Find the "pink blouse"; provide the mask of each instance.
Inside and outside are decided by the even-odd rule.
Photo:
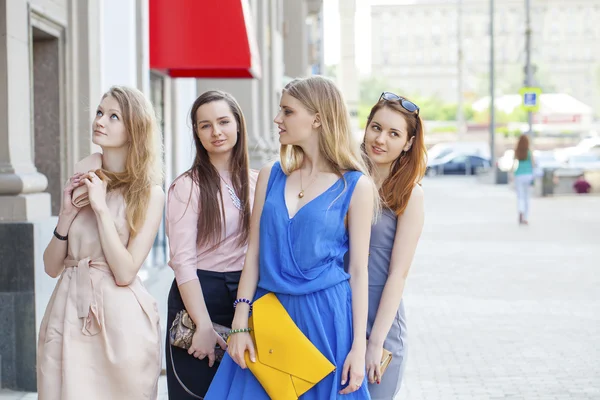
[[[198,246],[198,232],[197,228],[199,216],[199,187],[194,183],[189,175],[185,174],[177,178],[170,187],[167,203],[166,218],[166,233],[169,240],[170,256],[169,266],[174,270],[176,280],[179,285],[198,278],[196,271],[198,269],[217,272],[229,272],[240,271],[243,267],[247,245],[240,246],[237,241],[241,233],[240,226],[240,211],[236,208],[225,184],[221,180],[221,188],[224,205],[226,223],[222,228],[222,241],[216,249],[209,251],[210,246]],[[252,208],[258,172],[250,170],[250,205]],[[231,187],[229,175],[223,174],[223,177]]]

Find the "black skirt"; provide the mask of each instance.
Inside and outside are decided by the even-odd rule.
[[[169,330],[178,312],[185,308],[176,282],[174,279],[168,298],[168,309],[166,347],[166,363],[169,400],[182,400],[195,399],[196,397],[190,395],[180,384],[173,371],[173,364],[179,378],[189,391],[200,397],[204,397],[220,364],[215,362],[212,368],[208,366],[208,358],[199,360],[188,354],[186,350],[176,347],[172,347],[169,342]],[[231,272],[223,273],[208,271],[196,270],[203,293],[205,303],[212,322],[225,326],[230,328],[234,314],[233,302],[236,298],[241,272]],[[173,363],[170,358],[172,350]]]

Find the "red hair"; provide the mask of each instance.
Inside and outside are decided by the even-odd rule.
[[[419,115],[418,115],[403,108],[399,101],[391,101],[382,99],[372,108],[367,121],[367,128],[378,110],[387,108],[402,115],[406,121],[408,137],[408,140],[413,139],[412,145],[409,150],[403,151],[400,155],[392,164],[389,176],[385,180],[379,190],[380,196],[385,206],[391,209],[398,216],[402,215],[406,208],[415,184],[419,184],[425,175],[427,160],[427,153],[424,141],[423,123]],[[362,147],[364,153],[364,141]]]

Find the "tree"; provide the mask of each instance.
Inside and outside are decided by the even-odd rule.
[[[395,91],[390,88],[388,82],[384,78],[376,77],[369,77],[361,80],[359,84],[360,96],[360,103],[363,104],[368,105],[371,107],[378,101],[382,93],[386,91]]]

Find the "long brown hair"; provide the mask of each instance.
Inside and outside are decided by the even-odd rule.
[[[407,126],[408,140],[414,138],[410,149],[402,152],[398,158],[392,164],[390,173],[383,183],[379,191],[382,200],[386,207],[390,208],[398,216],[402,215],[406,208],[415,184],[419,184],[423,178],[426,170],[427,158],[427,153],[424,141],[423,123],[419,115],[418,115],[403,108],[398,100],[391,101],[382,99],[371,110],[366,125],[367,129],[376,113],[383,108],[387,108],[400,114],[404,117]],[[366,155],[364,140],[361,148]]]
[[[527,160],[528,155],[529,151],[529,139],[527,135],[522,134],[519,138],[519,139],[515,148],[514,155],[515,159],[521,161]]]
[[[286,85],[283,91],[301,102],[308,111],[315,114],[319,113],[321,120],[321,133],[319,137],[319,149],[331,168],[341,177],[343,177],[342,171],[347,170],[359,171],[370,179],[370,172],[362,156],[357,142],[353,140],[348,111],[340,91],[332,81],[320,76],[310,76],[312,77],[295,79]],[[300,168],[304,159],[304,154],[301,147],[293,145],[282,145],[280,149],[280,155],[282,170],[288,175],[295,170]],[[374,213],[374,220],[378,216],[380,209],[380,203],[376,187],[373,183]]]
[[[233,149],[230,160],[231,178],[234,191],[241,201],[242,208],[240,212],[241,224],[241,233],[238,245],[244,245],[248,239],[250,224],[250,212],[249,161],[247,143],[247,131],[245,119],[239,104],[229,93],[214,90],[205,92],[196,99],[191,109],[190,116],[196,150],[196,155],[192,167],[186,172],[199,187],[199,201],[198,208],[201,214],[198,220],[198,245],[211,246],[211,250],[217,247],[221,242],[222,228],[225,222],[225,213],[219,173],[210,161],[208,153],[202,144],[197,134],[197,128],[196,112],[202,105],[217,101],[225,101],[229,107],[236,121],[238,131],[236,144]]]
[[[113,86],[103,95],[102,99],[110,96],[118,102],[123,116],[123,122],[129,138],[129,149],[126,162],[125,171],[117,173],[101,169],[102,178],[107,182],[107,191],[119,189],[122,191],[126,205],[126,219],[132,238],[136,235],[145,218],[150,196],[150,190],[153,185],[161,185],[164,178],[162,159],[162,143],[154,109],[152,105],[142,92],[134,88],[123,86]]]

